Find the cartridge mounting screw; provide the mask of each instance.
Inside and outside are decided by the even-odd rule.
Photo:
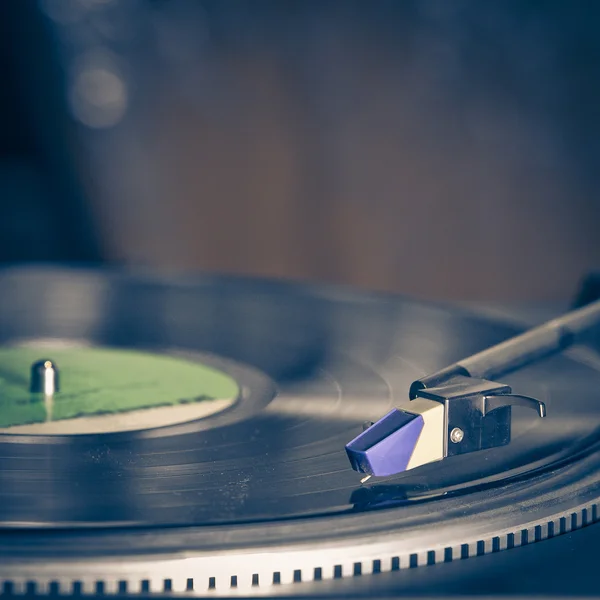
[[[461,428],[456,427],[451,431],[450,436],[450,440],[454,443],[459,443],[463,440],[464,436],[464,432]]]

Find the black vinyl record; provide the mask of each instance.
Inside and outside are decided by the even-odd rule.
[[[0,427],[0,553],[5,559],[42,560],[50,556],[95,558],[134,553],[229,552],[239,548],[246,558],[257,543],[271,548],[339,543],[352,550],[338,572],[366,570],[359,551],[378,543],[385,561],[365,550],[370,571],[404,567],[415,566],[504,549],[580,527],[596,520],[595,450],[600,409],[597,396],[600,380],[594,351],[578,348],[568,356],[554,356],[502,379],[520,393],[544,400],[549,416],[537,420],[530,411],[514,408],[512,442],[507,446],[449,458],[397,476],[360,483],[360,475],[351,469],[343,446],[359,433],[365,420],[376,420],[393,407],[408,404],[408,388],[414,380],[517,334],[519,328],[454,308],[386,295],[229,277],[169,278],[90,270],[35,268],[7,269],[0,274],[0,337],[3,347],[0,381],[14,389],[26,383],[6,367],[19,347],[43,360],[48,352],[69,348],[84,384],[102,360],[107,360],[102,382],[87,385],[86,394],[109,404],[123,398],[148,397],[169,387],[173,373],[156,368],[144,383],[127,382],[126,352],[144,353],[158,360],[184,361],[187,370],[197,363],[235,381],[238,392],[222,410],[169,423],[90,433],[76,428],[71,432],[6,426]],[[68,412],[70,372],[62,364],[60,396],[54,402],[55,415]],[[228,582],[242,580],[234,561],[221,569]],[[249,581],[258,579],[258,562],[247,565]],[[88,365],[76,362],[87,352],[99,352]],[[37,400],[18,400],[29,411],[38,410]],[[323,571],[317,556],[313,576]],[[72,408],[71,422],[82,417]],[[576,518],[567,522],[562,515],[573,513]],[[302,569],[289,567],[294,578]]]
[[[132,348],[182,356],[219,367],[238,381],[241,392],[234,405],[209,418],[137,431],[84,435],[22,435],[6,430],[0,438],[0,461],[9,468],[0,470],[0,524],[10,525],[192,525],[286,519],[301,516],[329,515],[351,511],[386,499],[381,490],[396,490],[388,500],[401,504],[416,503],[518,475],[565,458],[596,431],[600,406],[594,399],[600,376],[589,367],[559,356],[509,377],[507,382],[522,393],[541,398],[548,406],[548,419],[538,420],[514,408],[513,440],[509,446],[453,458],[361,487],[358,474],[351,470],[343,446],[356,435],[365,419],[376,420],[394,406],[405,406],[411,381],[517,333],[513,328],[458,311],[403,299],[257,281],[220,278],[168,281],[114,274],[44,270],[21,273],[5,272],[0,279],[0,331],[4,344],[25,339],[67,340],[109,348]],[[110,389],[110,377],[102,384]]]

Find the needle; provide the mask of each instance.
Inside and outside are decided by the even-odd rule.
[[[367,475],[359,481],[363,484],[367,482],[371,477],[371,475]]]

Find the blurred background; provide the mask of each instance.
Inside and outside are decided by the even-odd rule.
[[[600,265],[600,4],[594,0],[251,0],[5,0],[0,3],[0,262],[58,261],[122,265],[171,271],[215,271],[347,284],[426,298],[508,302],[554,301],[572,297],[583,274]]]

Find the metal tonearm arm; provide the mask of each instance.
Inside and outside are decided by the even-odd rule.
[[[508,385],[497,383],[495,379],[549,356],[563,351],[579,341],[592,327],[600,325],[600,300],[561,316],[413,382],[409,390],[410,410],[394,409],[378,421],[365,427],[362,433],[345,446],[353,470],[369,475],[382,476],[395,474],[452,456],[505,445],[510,442],[511,406],[524,406],[534,409],[541,418],[546,416],[545,404],[537,399],[513,393]]]

